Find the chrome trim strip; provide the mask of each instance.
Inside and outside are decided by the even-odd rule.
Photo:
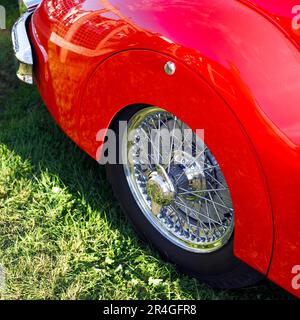
[[[13,27],[12,34],[13,47],[14,49],[15,55],[18,60],[19,61],[23,63],[32,65],[33,63],[32,52],[30,42],[28,38],[26,27],[26,23],[31,14],[30,12],[27,12],[17,20]]]
[[[15,24],[12,30],[12,39],[14,52],[17,59],[20,63],[20,67],[17,76],[23,81],[32,85],[33,81],[32,69],[33,63],[33,56],[30,42],[28,36],[26,26],[27,20],[31,17],[32,12],[27,12],[19,18]]]

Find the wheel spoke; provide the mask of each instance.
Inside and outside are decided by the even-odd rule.
[[[223,188],[226,188],[223,184],[210,174],[207,172],[206,173],[207,175],[217,183]]]
[[[205,197],[201,196],[198,194],[191,191],[188,192],[192,195],[196,195],[194,196],[201,198],[199,199],[207,200],[209,202],[215,203],[214,204],[224,208],[228,210],[232,210],[232,208],[230,208],[225,205],[223,205],[219,203],[212,200],[208,199]],[[180,188],[180,189],[186,192],[187,192],[189,191],[181,187]]]
[[[172,131],[171,144],[170,157],[169,158],[167,170],[169,174],[170,170],[171,162],[173,158],[173,148],[175,136],[175,131],[177,119],[177,117],[175,117],[174,120],[173,129]]]
[[[205,153],[206,146],[205,149],[201,151],[202,152],[195,157],[197,158],[191,158],[193,159],[189,160],[188,164],[185,166],[188,168],[194,163],[192,162],[196,162],[201,155],[203,155],[204,151]],[[186,172],[182,172],[182,173],[177,179],[175,182],[175,184],[177,184],[179,180],[185,173]]]
[[[210,189],[212,190],[208,191],[209,193],[214,192],[216,195],[220,200],[223,204],[225,207],[226,205],[224,201],[217,191],[218,191],[217,189]],[[220,188],[219,191],[222,190],[220,191],[228,191],[228,189],[223,189],[225,190],[221,189]],[[211,183],[208,181],[207,181],[210,185],[212,187]]]
[[[153,147],[155,153],[156,152],[158,154],[159,154],[159,150],[157,150],[157,149],[153,142],[152,143],[151,135],[149,139],[149,137],[145,130],[143,128],[142,130],[146,136],[147,139],[151,146],[152,147]],[[157,162],[157,159],[153,158],[152,153],[152,148],[151,150],[150,154],[149,154],[152,160],[154,160],[154,164],[158,164],[160,162]]]
[[[209,218],[200,212],[198,212],[194,210],[189,207],[188,207],[184,204],[182,204],[179,202],[175,200],[174,202],[178,205],[185,208],[185,209],[190,210],[190,211],[195,213],[196,214],[204,217],[207,218],[213,222],[217,224],[222,226],[222,222],[219,222],[210,217]]]
[[[228,189],[229,188],[224,189],[226,188],[222,189],[224,188],[220,189],[215,189],[211,188],[213,189],[205,189],[197,190],[193,191],[193,194],[199,193],[212,192],[223,191],[227,191]],[[190,191],[188,190],[186,191],[177,193],[180,195],[186,195],[190,193]]]

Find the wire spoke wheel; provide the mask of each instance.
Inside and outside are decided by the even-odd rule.
[[[234,213],[230,191],[220,167],[217,161],[201,137],[175,116],[161,109],[150,107],[139,111],[131,118],[128,124],[128,139],[122,142],[122,154],[124,159],[128,159],[123,165],[126,178],[132,193],[141,210],[151,224],[165,237],[174,244],[188,251],[199,253],[207,253],[215,251],[223,247],[228,241],[233,233],[234,223]]]

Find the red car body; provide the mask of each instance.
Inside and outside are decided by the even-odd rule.
[[[293,27],[293,23],[297,25],[297,0],[245,0],[241,1],[201,0],[43,0],[33,15],[30,25],[30,36],[35,58],[34,73],[38,88],[49,110],[59,125],[83,150],[96,159],[102,142],[96,137],[99,130],[109,127],[115,116],[125,107],[135,104],[156,105],[178,116],[193,129],[204,128],[207,145],[214,151],[231,189],[235,212],[235,234],[234,251],[236,256],[296,296],[300,297],[297,268],[300,263],[300,85],[300,31]],[[177,66],[176,74],[171,77],[164,72],[164,64],[171,59]]]

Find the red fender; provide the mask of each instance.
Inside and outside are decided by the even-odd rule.
[[[254,149],[249,139],[235,115],[222,99],[195,73],[179,62],[176,62],[177,67],[175,75],[169,77],[164,70],[164,66],[170,57],[150,51],[138,51],[132,50],[114,56],[105,61],[97,70],[89,80],[82,104],[82,116],[80,125],[82,136],[82,147],[89,150],[90,155],[95,158],[102,142],[96,141],[97,132],[104,128],[108,128],[114,116],[125,107],[139,102],[160,107],[176,115],[193,129],[204,129],[205,141],[213,152],[221,166],[231,190],[235,212],[235,255],[240,258],[261,272],[266,273],[271,258],[273,238],[272,213],[264,177]],[[249,203],[249,196],[256,200]]]
[[[194,128],[201,126],[206,129],[206,140],[216,154],[233,189],[236,209],[235,251],[236,255],[293,293],[300,296],[300,291],[291,287],[293,266],[300,264],[300,221],[299,217],[300,205],[298,192],[300,177],[300,114],[299,110],[300,92],[300,58],[298,45],[293,39],[300,41],[297,34],[290,35],[288,25],[292,18],[291,11],[287,14],[288,7],[294,5],[296,0],[277,0],[266,8],[266,0],[237,1],[209,0],[163,0],[143,1],[121,0],[44,0],[33,16],[31,27],[31,39],[34,46],[36,81],[45,103],[56,120],[66,133],[88,153],[95,158],[97,149],[96,132],[101,128],[106,128],[119,110],[131,104],[142,103],[154,104],[173,112]],[[163,65],[168,60],[174,60],[179,67],[174,77],[167,77],[163,72]],[[233,160],[239,160],[241,167],[233,165]],[[252,2],[253,8],[244,4]]]

